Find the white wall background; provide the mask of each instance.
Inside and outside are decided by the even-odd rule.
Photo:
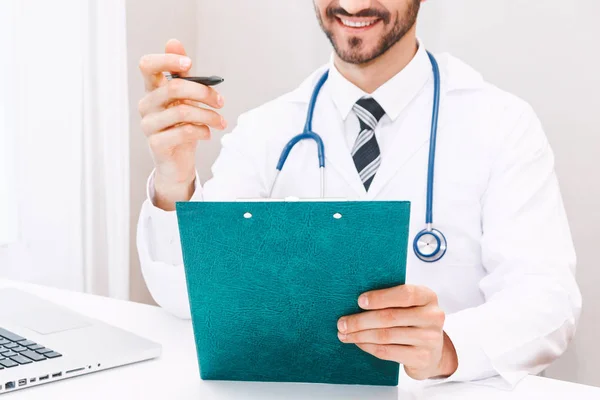
[[[194,70],[198,74],[222,75],[226,82],[218,87],[225,99],[226,105],[222,113],[229,123],[229,131],[234,127],[240,114],[293,89],[315,69],[329,60],[330,47],[318,25],[311,0],[255,0],[249,1],[227,0],[197,0],[197,55]],[[215,132],[213,141],[200,145],[198,161],[200,166],[199,174],[203,181],[211,177],[210,168],[219,153],[221,133]]]
[[[130,146],[131,195],[130,200],[130,262],[131,300],[149,303],[153,302],[141,274],[135,239],[136,228],[141,206],[146,197],[146,180],[152,170],[153,166],[147,146],[145,137],[140,129],[140,117],[137,110],[137,104],[144,94],[144,86],[138,67],[139,59],[145,54],[164,52],[164,48],[168,39],[177,38],[185,44],[189,55],[194,58],[197,37],[196,20],[196,0],[178,0],[174,2],[163,0],[126,0],[127,24],[127,44],[128,52],[127,57],[128,71],[130,112],[130,130],[129,134]]]
[[[600,106],[599,90],[600,39],[600,2],[596,0],[429,0],[423,7],[419,29],[420,35],[427,47],[435,51],[448,51],[460,57],[478,69],[493,83],[524,98],[534,106],[543,121],[556,154],[558,171],[579,256],[578,277],[584,296],[584,310],[579,332],[567,355],[549,369],[548,376],[600,386],[600,295],[597,289],[600,279],[600,267],[597,261],[597,228],[600,224],[600,130],[598,121]],[[197,0],[197,49],[195,72],[224,75],[226,82],[220,89],[226,98],[225,116],[232,126],[238,114],[295,87],[311,71],[328,60],[330,49],[316,22],[311,1],[252,0]],[[210,177],[210,168],[219,150],[219,140],[201,144],[198,162],[204,179]]]

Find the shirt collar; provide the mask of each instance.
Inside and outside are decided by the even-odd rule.
[[[381,86],[371,95],[381,106],[389,118],[396,120],[400,114],[414,99],[431,77],[431,65],[425,47],[420,44],[416,55],[405,68]],[[338,71],[334,64],[334,59],[332,55],[329,65],[330,71],[328,81],[329,89],[333,100],[343,120],[346,120],[352,110],[355,103],[361,98],[369,95],[349,81]]]

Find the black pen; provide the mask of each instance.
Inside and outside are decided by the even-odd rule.
[[[201,84],[207,86],[215,86],[225,81],[223,78],[218,76],[202,77],[182,77],[177,74],[171,74],[169,79],[182,79],[190,81]]]

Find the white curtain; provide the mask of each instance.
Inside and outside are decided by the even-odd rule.
[[[16,187],[14,165],[14,144],[15,130],[14,107],[9,95],[14,90],[12,77],[14,73],[13,60],[9,57],[0,57],[0,246],[5,246],[16,241],[17,233],[17,217],[18,213],[15,192]],[[14,19],[15,7],[7,3],[0,14],[0,49],[4,49],[9,55],[13,49],[14,25],[10,22]]]
[[[14,170],[17,183],[13,193],[18,202],[18,236],[16,242],[0,249],[0,276],[126,299],[129,295],[129,173],[128,110],[126,68],[125,0],[0,0],[3,10],[9,6],[14,8],[14,17],[10,22],[15,33],[13,40],[13,54],[3,55],[15,61],[11,92],[5,98],[11,99],[15,117],[15,132],[9,134],[15,145]]]

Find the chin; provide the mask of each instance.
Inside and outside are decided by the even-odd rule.
[[[341,60],[347,63],[354,64],[365,64],[373,60],[374,58],[375,49],[366,48],[358,50],[347,47],[340,49],[336,49],[336,53]]]

